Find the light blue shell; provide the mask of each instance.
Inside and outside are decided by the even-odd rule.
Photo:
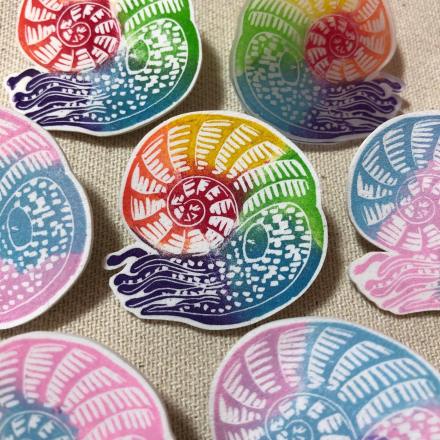
[[[440,164],[440,113],[409,114],[396,118],[378,128],[363,144],[353,163],[349,184],[349,208],[354,224],[362,235],[377,246],[386,250],[396,250],[378,237],[383,227],[399,209],[399,203],[408,196],[407,187],[416,176],[424,172],[432,174],[429,170],[435,163]],[[403,229],[409,225],[402,225]]]

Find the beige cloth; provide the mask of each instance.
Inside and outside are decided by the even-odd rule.
[[[211,381],[220,362],[231,347],[248,329],[219,333],[198,330],[184,325],[155,321],[142,321],[124,311],[108,287],[109,274],[101,268],[105,255],[132,242],[119,213],[119,194],[120,182],[132,150],[149,128],[142,128],[131,134],[105,139],[97,139],[86,135],[56,134],[56,138],[66,154],[76,174],[88,192],[94,211],[95,235],[92,259],[85,273],[76,285],[55,307],[38,319],[17,329],[1,333],[1,338],[28,331],[43,330],[66,332],[91,338],[111,348],[139,369],[164,399],[176,438],[187,440],[211,438],[208,414],[208,398]],[[343,319],[359,323],[384,333],[406,344],[440,369],[439,313],[413,317],[399,318],[383,313],[360,295],[349,281],[347,274],[348,264],[372,249],[355,231],[347,215],[345,191],[347,172],[358,142],[334,147],[305,147],[306,153],[316,168],[322,184],[324,206],[329,222],[329,253],[322,273],[309,291],[299,301],[270,319],[316,315]],[[440,26],[440,0],[391,0],[396,20],[399,48],[387,71],[403,78],[407,84],[405,112],[439,108]],[[240,10],[245,0],[193,0],[198,24],[204,43],[204,63],[200,78],[193,93],[173,114],[201,110],[225,109],[238,111],[242,110],[229,78],[229,55]],[[2,79],[9,73],[20,71],[30,65],[18,48],[14,38],[19,0],[0,0],[0,75]],[[1,105],[8,106],[6,92],[1,88]]]

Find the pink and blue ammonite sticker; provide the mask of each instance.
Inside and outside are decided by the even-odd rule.
[[[0,109],[0,330],[23,324],[46,311],[70,288],[84,269],[89,257],[92,237],[91,212],[85,192],[71,172],[62,152],[51,136],[37,125],[23,117],[6,110]]]
[[[214,440],[246,439],[259,440],[303,439],[308,440],[410,440],[414,439],[433,440],[440,438],[440,374],[422,359],[403,346],[379,334],[353,324],[329,320],[304,318],[275,322],[257,329],[245,336],[229,353],[217,373],[211,392],[210,410]]]
[[[237,37],[232,56],[232,78],[239,97],[250,113],[268,122],[294,140],[313,143],[333,143],[367,136],[379,125],[397,114],[401,105],[399,95],[404,84],[398,79],[381,71],[389,63],[396,50],[396,37],[391,10],[387,0],[268,0],[248,0],[241,16]]]
[[[327,227],[321,204],[319,181],[307,158],[293,143],[266,124],[245,115],[226,112],[203,112],[183,115],[167,121],[148,134],[134,151],[123,182],[122,195],[122,214],[137,243],[109,256],[106,268],[120,271],[110,282],[112,289],[127,310],[144,319],[170,319],[209,329],[223,329],[248,325],[270,316],[293,302],[306,292],[320,271],[327,250]]]
[[[113,353],[93,342],[64,334],[38,332],[18,336],[0,343],[0,364],[3,370],[0,385],[0,438],[6,440],[56,440],[115,440],[119,439],[142,440],[173,440],[164,409],[156,394],[142,376]]]
[[[410,114],[396,118],[380,127],[364,142],[354,160],[349,181],[349,208],[352,221],[361,235],[385,252],[371,252],[351,265],[350,276],[362,293],[384,310],[400,315],[426,311],[440,310],[440,112]]]
[[[200,36],[194,23],[191,0],[134,0],[23,0],[19,16],[18,31],[19,43],[24,53],[36,66],[9,78],[7,84],[13,107],[49,130],[78,131],[100,136],[122,133],[152,122],[179,104],[192,91],[199,74],[202,57]]]

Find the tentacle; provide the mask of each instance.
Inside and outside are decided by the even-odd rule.
[[[352,279],[363,294],[381,308],[396,314],[401,315],[427,311],[440,310],[440,261],[421,256],[415,256],[410,254],[402,255],[392,255],[380,252],[368,254],[351,265],[350,271]]]

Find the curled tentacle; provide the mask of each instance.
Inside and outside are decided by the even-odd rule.
[[[419,438],[433,439],[438,435],[440,408],[440,376],[428,364],[404,347],[375,333],[348,323],[311,319],[281,321],[261,327],[248,335],[233,348],[220,367],[211,390],[211,411],[214,440],[237,438],[262,440],[305,439],[377,440],[396,438],[402,439]]]
[[[123,132],[152,121],[176,105],[191,89],[197,76],[201,60],[200,39],[192,18],[191,6],[188,0],[178,0],[134,2],[119,0],[111,8],[106,0],[78,2],[70,0],[64,3],[35,0],[26,0],[22,13],[37,26],[38,32],[27,24],[23,28],[21,42],[29,56],[49,72],[32,69],[10,77],[7,82],[12,102],[16,109],[48,129],[65,130],[78,130],[93,134],[107,134]],[[65,38],[81,40],[84,46],[64,43]],[[56,31],[52,21],[63,27],[63,32]],[[84,19],[94,24],[79,24]],[[88,35],[93,28],[97,36]],[[29,40],[39,40],[33,46]],[[54,36],[48,34],[53,27]],[[54,10],[46,11],[49,6]]]
[[[382,123],[396,115],[400,107],[400,100],[397,95],[402,91],[403,84],[398,79],[381,73],[382,67],[388,63],[395,50],[395,38],[390,14],[385,1],[367,0],[333,2],[326,0],[318,4],[311,0],[273,0],[265,1],[251,0],[245,10],[233,57],[233,79],[240,97],[250,112],[263,118],[293,138],[308,142],[333,142],[366,136]]]
[[[57,145],[46,133],[23,118],[6,111],[0,111],[0,328],[7,328],[24,323],[45,311],[67,291],[83,270],[88,259],[91,239],[91,219],[90,209],[84,192],[70,171]]]
[[[324,218],[320,209],[316,178],[302,155],[278,135],[254,120],[227,114],[208,113],[187,115],[169,121],[147,136],[135,152],[124,183],[123,204],[124,217],[131,231],[148,246],[132,246],[107,258],[108,269],[122,268],[121,272],[112,278],[111,286],[126,308],[141,317],[173,317],[197,325],[220,327],[243,325],[271,313],[300,296],[315,277],[325,255],[326,231]]]
[[[172,440],[171,435],[163,406],[154,392],[143,378],[114,354],[92,342],[66,335],[39,332],[26,334],[3,341],[0,345],[0,359],[3,379],[0,385],[1,400],[0,405],[0,438],[11,440],[42,439],[76,440],[97,439],[103,440],[142,439]]]
[[[395,119],[379,129],[364,143],[354,163],[351,178],[350,211],[355,225],[364,237],[388,253],[370,253],[353,264],[349,273],[353,280],[364,294],[382,308],[397,314],[406,314],[424,311],[440,310],[440,150],[440,115],[432,113],[410,115]]]

